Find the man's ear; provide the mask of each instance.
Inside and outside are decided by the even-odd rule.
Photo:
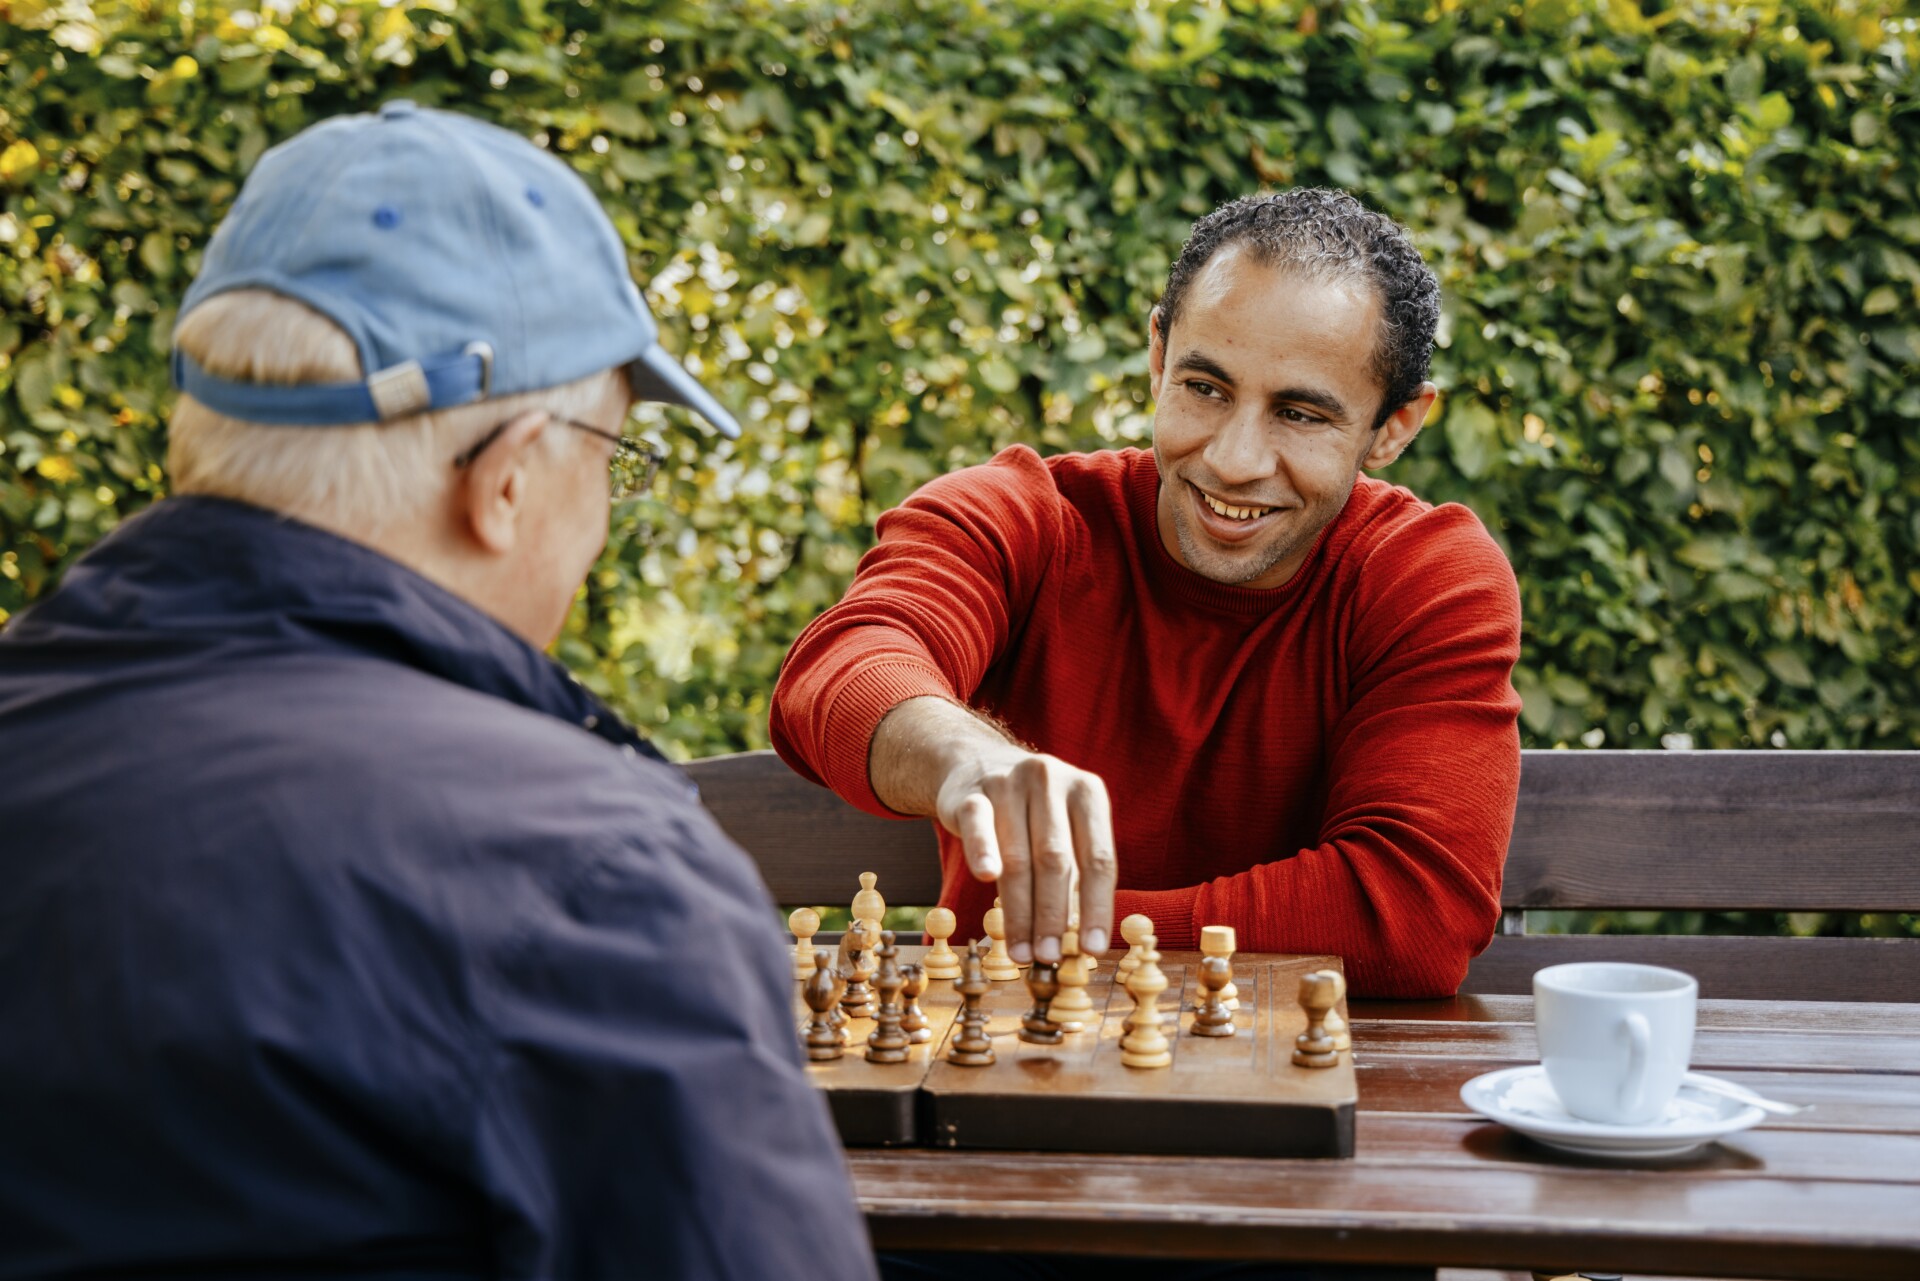
[[[1367,453],[1363,456],[1362,466],[1369,470],[1377,470],[1395,461],[1419,433],[1437,395],[1437,388],[1432,382],[1423,382],[1413,397],[1395,410],[1375,432]]]
[[[479,547],[495,555],[510,554],[516,543],[529,491],[530,452],[547,428],[549,416],[545,411],[531,410],[512,419],[499,436],[457,474],[454,496],[457,516]]]
[[[1158,305],[1152,309],[1149,319],[1150,340],[1149,351],[1150,393],[1157,401],[1160,397],[1161,384],[1165,374],[1166,354],[1166,338],[1163,310]]]

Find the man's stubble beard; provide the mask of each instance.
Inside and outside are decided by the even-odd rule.
[[[1176,501],[1171,509],[1176,536],[1186,567],[1210,581],[1229,586],[1239,586],[1262,577],[1289,556],[1310,545],[1343,512],[1360,472],[1358,466],[1339,499],[1316,525],[1307,531],[1284,534],[1247,561],[1244,566],[1209,546],[1202,535],[1191,527],[1185,502]],[[1175,474],[1170,480],[1184,488],[1189,482]],[[1169,483],[1167,470],[1160,470],[1163,485]]]

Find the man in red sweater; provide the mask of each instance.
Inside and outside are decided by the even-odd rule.
[[[1519,647],[1518,589],[1504,556],[1473,514],[1360,474],[1389,465],[1414,439],[1437,393],[1428,378],[1439,285],[1400,226],[1341,192],[1298,189],[1233,202],[1198,222],[1150,319],[1154,447],[1042,458],[1024,445],[930,483],[885,517],[848,593],[795,641],[774,696],[771,739],[789,765],[872,813],[938,819],[945,904],[959,915],[961,938],[980,935],[983,911],[1001,894],[1014,958],[1057,960],[1076,869],[1084,949],[1105,950],[1117,915],[1147,914],[1163,948],[1193,948],[1203,924],[1233,925],[1241,949],[1341,955],[1355,994],[1412,997],[1451,995],[1494,930],[1519,778],[1518,701],[1509,680]]]

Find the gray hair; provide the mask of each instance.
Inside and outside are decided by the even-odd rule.
[[[326,526],[373,535],[439,501],[453,477],[452,459],[498,423],[533,408],[576,419],[590,414],[604,394],[611,369],[568,384],[379,423],[318,427],[264,426],[227,417],[182,394],[170,417],[167,466],[175,492],[231,498]],[[238,290],[209,298],[180,319],[172,342],[212,375],[234,380],[286,384],[356,381],[364,376],[357,351],[346,332],[320,313],[293,299],[265,290]],[[541,446],[556,451],[578,448],[573,431],[545,432]]]

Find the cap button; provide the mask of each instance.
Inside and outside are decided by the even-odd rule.
[[[382,119],[394,119],[403,118],[415,114],[418,110],[417,106],[413,101],[405,99],[397,99],[385,103],[381,106],[379,114]]]

